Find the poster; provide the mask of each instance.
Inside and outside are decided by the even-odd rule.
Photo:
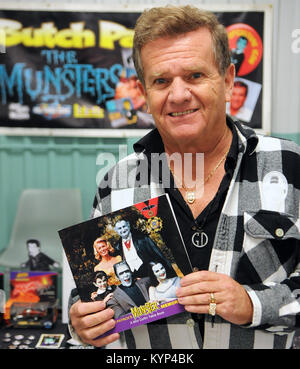
[[[127,10],[103,11],[88,9],[63,10],[50,8],[28,9],[19,5],[17,11],[10,5],[0,10],[0,127],[6,127],[5,134],[12,134],[18,128],[22,128],[22,134],[30,134],[31,129],[38,129],[41,135],[61,131],[68,135],[71,131],[80,137],[84,131],[95,130],[107,136],[122,136],[155,127],[152,116],[148,114],[145,101],[136,86],[136,75],[131,56],[132,52],[133,28],[142,8],[132,11]],[[234,10],[219,11],[212,9],[227,29],[233,62],[238,70],[232,102],[227,107],[227,113],[237,117],[250,126],[257,129],[269,130],[268,118],[262,109],[268,110],[269,79],[264,76],[266,65],[265,59],[270,53],[270,42],[266,36],[266,9]]]

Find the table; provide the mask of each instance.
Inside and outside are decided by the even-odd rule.
[[[29,328],[12,328],[4,326],[0,327],[0,349],[29,349],[38,348],[36,347],[39,343],[41,348],[48,348],[52,346],[56,348],[70,348],[71,345],[67,342],[71,337],[70,337],[67,324],[64,324],[57,320],[53,328],[49,329]]]

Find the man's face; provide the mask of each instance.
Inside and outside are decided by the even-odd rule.
[[[233,88],[231,99],[231,102],[230,102],[232,109],[237,110],[239,110],[243,105],[246,99],[246,88],[242,86],[237,86]]]
[[[124,265],[116,266],[117,276],[121,283],[124,287],[130,287],[132,284],[132,274],[129,268],[125,263]]]
[[[159,263],[155,264],[152,268],[153,272],[157,279],[163,280],[166,279],[166,271],[164,267],[161,263]]]
[[[141,51],[141,56],[144,72],[145,88],[139,83],[140,88],[145,94],[149,109],[152,114],[165,145],[183,142],[188,144],[199,140],[201,136],[205,138],[204,142],[210,139],[210,143],[214,143],[220,127],[225,126],[225,111],[226,101],[230,101],[231,92],[234,76],[234,65],[230,66],[224,76],[221,76],[215,63],[212,46],[212,38],[208,29],[202,28],[176,37],[161,38],[146,44]]]
[[[127,222],[123,220],[118,222],[115,225],[115,230],[122,238],[127,239],[130,234],[130,224]]]
[[[34,257],[40,253],[40,249],[38,245],[35,243],[28,243],[28,252],[30,256]]]

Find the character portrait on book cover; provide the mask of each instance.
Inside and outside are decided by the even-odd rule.
[[[93,244],[95,258],[100,262],[93,268],[95,272],[99,271],[103,271],[110,277],[108,283],[110,285],[119,284],[119,280],[115,276],[113,265],[122,260],[121,256],[119,255],[114,256],[115,252],[114,248],[112,246],[105,236],[97,238]]]
[[[98,271],[95,276],[95,280],[93,284],[97,289],[98,290],[92,292],[91,295],[91,300],[96,301],[102,300],[106,303],[113,295],[113,292],[116,286],[112,286],[108,284],[109,276],[103,271]]]
[[[112,308],[114,310],[116,319],[129,313],[132,307],[137,306],[145,305],[149,300],[148,288],[149,288],[150,283],[149,277],[139,278],[134,278],[132,273],[126,261],[124,260],[114,265],[115,272],[116,276],[120,279],[121,284],[117,286],[115,290],[111,299],[107,302],[107,306]]]
[[[150,281],[149,293],[149,297],[150,301],[156,301],[160,303],[173,300],[177,298],[176,295],[176,290],[180,285],[180,277],[176,276],[171,278],[163,264],[158,261],[151,261],[148,266]]]
[[[122,259],[126,261],[135,277],[143,278],[148,276],[148,263],[154,260],[158,260],[165,265],[170,274],[176,275],[169,260],[165,257],[160,249],[153,241],[150,237],[137,230],[134,230],[129,221],[126,217],[117,216],[113,221],[114,230],[117,232],[120,237],[114,247],[117,254],[121,255]]]

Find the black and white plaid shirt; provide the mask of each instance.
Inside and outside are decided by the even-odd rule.
[[[300,265],[300,231],[299,207],[300,175],[300,149],[294,142],[266,136],[258,135],[251,129],[234,121],[234,127],[238,136],[238,154],[236,166],[227,193],[217,227],[209,265],[209,270],[229,275],[244,286],[252,301],[254,309],[252,324],[245,326],[233,325],[217,315],[213,326],[209,316],[205,316],[205,332],[203,341],[198,326],[190,313],[182,313],[147,325],[143,325],[122,333],[120,341],[107,347],[147,349],[185,349],[206,348],[225,349],[244,348],[287,348],[291,347],[300,308]],[[131,177],[140,162],[147,159],[143,152],[135,152],[119,162],[110,172],[108,176],[112,188],[104,188],[100,185],[95,198],[92,217],[96,217],[148,199],[164,193],[163,185],[152,175],[150,183],[118,188],[119,178],[130,168]],[[155,132],[151,131],[147,139],[151,140]]]

